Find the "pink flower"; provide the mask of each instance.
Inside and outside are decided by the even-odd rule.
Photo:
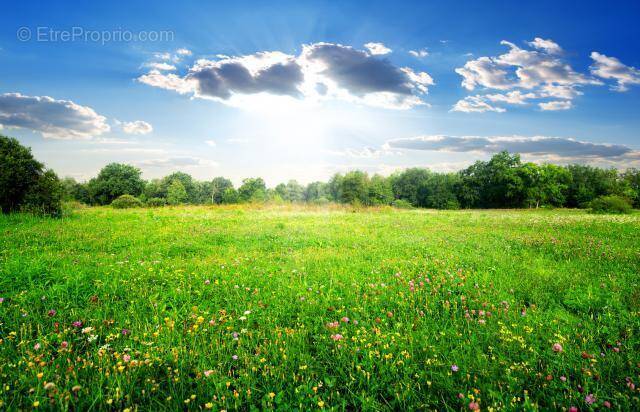
[[[561,344],[559,343],[554,343],[552,346],[552,350],[557,353],[559,353],[563,351],[563,348]]]
[[[0,297],[0,303],[3,303],[5,299],[2,297]]]
[[[238,355],[233,355],[232,358],[233,360],[237,360],[238,359]]]
[[[82,323],[81,321],[75,321],[72,323],[72,327],[73,326],[77,328],[81,328],[83,324]]]
[[[596,397],[592,394],[588,394],[585,398],[585,402],[589,405],[591,405],[596,402]]]
[[[62,343],[61,341],[61,346],[62,348],[66,348],[68,347],[68,343],[67,341],[63,341]]]
[[[208,370],[204,371],[204,373],[205,377],[209,377],[210,375],[214,373],[214,371],[212,370]]]
[[[238,340],[239,336],[240,335],[236,332],[233,332],[232,335],[234,340]]]
[[[130,355],[126,354],[124,355],[123,356],[123,361],[125,362],[129,362],[131,358]]]
[[[48,316],[51,317],[55,316],[57,312],[53,309],[50,309],[47,313]]]
[[[210,284],[210,280],[208,279],[204,281],[204,283],[205,285],[209,285]]]
[[[480,407],[478,403],[472,401],[472,402],[469,403],[468,408],[473,411],[476,411],[480,409]]]
[[[214,319],[212,319],[209,321],[209,325],[213,326],[216,323]]]
[[[342,322],[347,323],[349,322],[349,318],[347,317],[343,317],[341,320]]]
[[[124,335],[125,336],[130,334],[130,331],[127,329],[123,328],[121,332],[123,336]]]
[[[607,408],[611,408],[611,403],[608,401],[604,401],[603,404],[603,406]]]
[[[332,336],[331,334],[331,339],[333,339],[335,341],[339,341],[343,339],[343,336],[340,334],[333,334]]]
[[[578,408],[574,406],[572,406],[569,408],[569,412],[578,412]]]
[[[36,350],[36,351],[40,349],[41,347],[40,343],[36,343],[34,346],[34,350]]]
[[[334,329],[338,327],[339,326],[339,322],[335,321],[336,322],[331,322],[327,324],[327,328],[332,329]]]
[[[568,379],[564,376],[560,376],[560,380],[563,382],[564,382]]]
[[[459,367],[455,364],[454,363],[451,367],[451,369],[453,372],[457,372],[459,371]]]

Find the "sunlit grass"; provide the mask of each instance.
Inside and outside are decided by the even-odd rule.
[[[51,220],[19,215],[0,217],[0,408],[144,409],[326,408],[347,409],[524,409],[536,406],[545,409],[603,407],[638,409],[640,331],[640,216],[591,215],[580,211],[410,211],[286,206],[266,207],[231,206],[114,210],[110,208],[83,208],[67,219]]]

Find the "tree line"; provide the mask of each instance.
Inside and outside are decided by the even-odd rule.
[[[41,211],[46,214],[57,214],[62,201],[76,201],[91,205],[107,205],[124,195],[130,195],[136,203],[152,206],[188,204],[227,204],[255,202],[304,202],[321,204],[330,202],[370,206],[385,205],[442,209],[477,208],[523,208],[556,207],[587,208],[597,199],[616,197],[614,201],[640,207],[640,170],[630,169],[623,172],[578,164],[564,166],[523,162],[518,154],[499,152],[487,161],[478,161],[467,168],[454,173],[438,173],[425,168],[412,168],[397,172],[387,177],[358,170],[335,174],[327,182],[318,181],[303,185],[293,180],[268,189],[262,177],[246,178],[238,188],[226,177],[216,177],[211,180],[199,181],[186,173],[176,172],[162,178],[145,181],[137,167],[118,163],[108,164],[93,178],[86,182],[80,182],[68,177],[61,180],[54,173],[32,157],[30,150],[20,145],[16,140],[0,136],[0,199],[3,213],[19,210]]]
[[[90,204],[107,205],[122,194],[129,194],[154,205],[169,204],[224,204],[275,201],[325,203],[332,202],[372,206],[389,205],[443,209],[476,208],[490,208],[587,207],[596,198],[613,195],[625,198],[636,207],[640,206],[640,170],[630,169],[622,173],[615,169],[605,169],[584,165],[561,166],[550,164],[523,163],[518,154],[496,153],[489,161],[478,161],[466,169],[453,173],[437,173],[425,168],[412,168],[397,172],[387,177],[376,174],[371,176],[365,172],[357,170],[335,175],[326,182],[318,181],[303,186],[294,179],[269,189],[262,178],[246,178],[237,189],[228,178],[216,177],[209,181],[199,181],[184,172],[173,173],[161,179],[143,180],[139,169],[130,165],[114,163],[105,166],[96,177],[85,183],[78,183],[69,177],[62,180],[67,198]]]

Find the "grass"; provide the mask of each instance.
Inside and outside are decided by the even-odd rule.
[[[61,221],[18,215],[0,217],[0,342],[0,408],[100,410],[232,409],[468,410],[592,408],[639,409],[640,365],[640,215],[594,215],[579,211],[456,211],[323,209],[286,207],[178,207],[120,210],[88,207]]]

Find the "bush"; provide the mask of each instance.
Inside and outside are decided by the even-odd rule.
[[[62,216],[63,209],[62,204],[63,188],[56,174],[52,170],[47,170],[39,176],[33,185],[31,185],[25,195],[21,210],[27,212],[35,214],[56,217]]]
[[[408,201],[403,199],[395,199],[391,204],[393,207],[401,209],[411,209],[413,208],[412,204]]]
[[[143,206],[142,202],[137,198],[130,195],[126,194],[120,196],[114,200],[111,204],[112,207],[117,209],[134,208]]]
[[[596,213],[631,213],[632,209],[631,202],[626,198],[620,196],[612,195],[607,196],[602,196],[597,198],[590,202],[589,207],[590,205],[591,212]]]
[[[166,199],[157,197],[149,198],[146,202],[146,206],[151,207],[161,207],[166,205],[167,204]]]

